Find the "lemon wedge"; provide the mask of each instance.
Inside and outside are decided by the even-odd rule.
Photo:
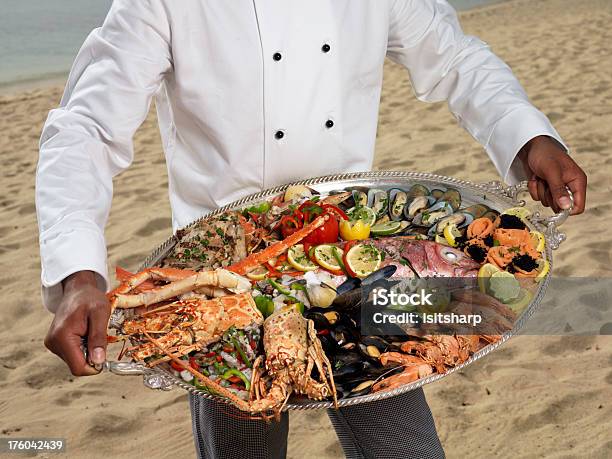
[[[457,245],[456,239],[460,237],[461,233],[457,227],[456,223],[449,223],[444,229],[443,233],[444,237],[448,244],[452,247],[456,247]]]
[[[490,263],[486,263],[479,269],[478,276],[478,280],[479,290],[483,293],[489,293],[489,281],[492,275],[496,273],[500,272],[500,269],[496,266]]]
[[[532,213],[530,210],[524,207],[513,207],[504,211],[502,214],[511,215],[515,216],[526,222],[527,222],[530,217],[531,217]]]
[[[530,232],[532,240],[537,251],[541,253],[544,251],[545,247],[545,238],[544,234],[538,231],[534,230]]]
[[[539,259],[537,263],[538,263],[538,268],[539,274],[536,276],[535,281],[538,282],[542,281],[546,276],[548,273],[550,269],[550,264],[547,260]]]
[[[362,220],[351,221],[345,220],[341,220],[339,224],[339,229],[340,235],[343,239],[348,241],[353,240],[363,240],[368,238],[370,234],[370,225],[366,222]]]

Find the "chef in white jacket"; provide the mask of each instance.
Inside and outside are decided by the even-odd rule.
[[[446,100],[457,121],[482,145],[506,183],[529,178],[531,195],[556,210],[570,206],[566,186],[574,192],[576,214],[584,209],[586,179],[546,117],[532,105],[508,66],[479,39],[464,35],[452,7],[445,0],[137,0],[115,0],[103,26],[90,34],[76,58],[60,106],[50,112],[41,137],[36,186],[44,304],[56,315],[44,343],[65,361],[74,375],[95,374],[79,348],[81,337],[87,337],[91,362],[105,361],[106,325],[109,309],[104,293],[109,284],[104,228],[111,205],[113,177],[129,166],[133,159],[132,136],[146,117],[151,101],[155,98],[168,171],[174,230],[207,211],[251,193],[297,179],[340,172],[369,170],[372,165],[385,56],[406,67],[417,99],[429,102]],[[437,457],[443,454],[422,392],[416,390],[411,399],[394,398],[362,414],[355,408],[330,414],[347,456]],[[286,415],[281,423],[251,425],[254,421],[237,421],[216,412],[216,403],[191,399],[197,446],[200,457],[282,457],[286,447]],[[368,431],[368,416],[396,417],[387,431]]]

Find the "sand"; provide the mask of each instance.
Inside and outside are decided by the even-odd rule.
[[[43,349],[43,338],[52,317],[40,305],[36,218],[33,199],[38,137],[47,112],[58,103],[62,88],[48,87],[0,97],[0,147],[2,167],[0,241],[0,294],[3,300],[0,325],[0,437],[59,436],[67,438],[70,457],[105,457],[128,454],[151,457],[190,456],[194,454],[186,396],[182,391],[156,392],[143,388],[139,377],[122,378],[106,374],[80,379],[71,376],[62,362]],[[515,337],[495,353],[425,389],[448,457],[612,457],[609,422],[612,417],[612,340],[606,336],[574,337]],[[556,276],[611,276],[610,248],[612,242],[609,221],[612,209],[610,177],[612,159],[607,154],[612,133],[612,60],[610,56],[612,5],[609,1],[518,0],[461,14],[465,29],[490,43],[495,51],[511,65],[537,106],[549,115],[589,176],[589,211],[564,225],[569,239],[556,254]],[[377,145],[376,168],[433,172],[478,181],[496,180],[496,172],[480,147],[460,129],[443,104],[426,105],[414,100],[405,71],[387,62]],[[133,268],[171,232],[165,166],[153,112],[135,136],[136,159],[134,165],[117,179],[114,202],[107,233],[111,265]],[[339,458],[342,453],[324,413],[314,412],[292,415],[289,457]]]

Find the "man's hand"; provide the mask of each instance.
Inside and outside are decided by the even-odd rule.
[[[104,293],[97,288],[95,276],[92,271],[80,271],[68,277],[63,281],[64,291],[64,296],[45,339],[45,346],[67,363],[73,375],[82,377],[99,373],[91,364],[101,364],[106,360],[107,330],[110,308],[108,301]],[[81,349],[81,337],[87,337],[89,362],[87,362]]]
[[[544,206],[551,207],[557,212],[570,207],[570,200],[567,192],[566,185],[572,191],[574,199],[574,206],[572,214],[581,214],[585,208],[587,178],[584,172],[555,140],[546,136],[540,136],[533,139],[524,146],[519,153],[519,157],[522,161],[526,173],[529,178],[529,191],[534,200],[541,201]]]

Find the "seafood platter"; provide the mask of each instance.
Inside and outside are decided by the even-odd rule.
[[[518,196],[526,190],[526,183],[506,188],[498,182],[478,184],[441,176],[406,172],[378,171],[321,177],[270,189],[222,207],[180,230],[160,246],[134,274],[117,267],[118,287],[108,294],[113,310],[109,324],[109,341],[122,348],[116,361],[107,361],[104,368],[118,375],[143,375],[146,386],[163,390],[178,386],[200,396],[230,403],[251,416],[267,417],[284,410],[340,407],[392,397],[444,377],[494,350],[522,327],[543,299],[552,269],[552,251],[566,238],[557,228],[569,216],[570,210],[548,217],[532,212]],[[481,333],[444,330],[445,325],[396,326],[393,333],[365,333],[360,321],[365,288],[379,281],[401,279],[415,285],[427,278],[460,278],[472,280],[472,287],[456,288],[438,296],[439,302],[410,309],[424,317],[446,317],[457,312],[485,317],[488,328]]]

